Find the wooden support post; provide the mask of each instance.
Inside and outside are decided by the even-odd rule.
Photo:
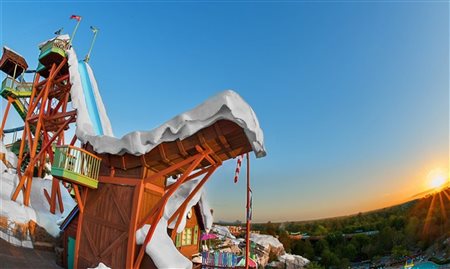
[[[8,102],[6,106],[0,129],[0,133],[1,139],[3,142],[4,135],[3,131],[6,123],[6,119],[7,119],[10,108],[12,101],[12,100],[9,96],[8,98]]]
[[[138,217],[140,212],[141,202],[144,190],[144,185],[142,181],[137,186],[136,184],[133,197],[136,199],[133,201],[132,214],[131,218],[132,222],[130,223],[128,239],[128,250],[126,262],[126,268],[134,268],[134,264],[133,264],[135,256],[136,246],[136,235],[135,233],[138,228],[137,226],[138,222]]]
[[[247,193],[246,191],[247,196],[246,217],[246,254],[245,252],[246,257],[245,264],[245,268],[248,269],[249,267],[249,263],[250,243],[250,224],[251,218],[250,214],[251,206],[250,195],[251,191],[250,186],[250,162],[249,153],[246,154],[247,166]]]
[[[74,266],[73,268],[77,269],[78,267],[79,250],[80,248],[81,234],[83,226],[84,210],[84,206],[86,202],[88,190],[88,188],[84,188],[83,192],[81,195],[79,194],[80,199],[83,206],[83,212],[80,207],[80,210],[78,220],[77,234],[76,235],[77,241],[76,239],[74,254],[75,252],[74,262]]]
[[[36,158],[31,159],[26,170],[24,174],[21,178],[19,183],[12,197],[12,200],[16,200],[19,193],[25,185],[25,181],[27,183],[27,187],[25,188],[24,197],[24,203],[27,207],[29,204],[29,199],[31,188],[31,181],[33,173],[33,169],[36,162],[45,152],[45,151],[58,136],[60,132],[62,132],[65,128],[71,121],[73,119],[74,115],[72,115],[58,130],[53,137],[49,140],[47,142],[41,149],[41,151],[34,157]]]

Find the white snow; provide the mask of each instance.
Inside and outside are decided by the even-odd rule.
[[[111,268],[107,266],[101,262],[100,262],[97,267],[93,268],[87,268],[90,269],[111,269]]]
[[[285,253],[287,254],[281,255],[283,256],[278,257],[279,261],[283,262],[284,263],[289,263],[297,265],[301,265],[304,266],[310,262],[309,260],[299,255],[289,254]]]
[[[277,248],[283,248],[283,244],[276,238],[270,235],[260,234],[252,234],[254,233],[250,234],[250,240],[262,246],[267,249],[268,248],[271,246]]]
[[[68,61],[70,77],[70,81],[72,85],[71,89],[71,93],[72,103],[73,108],[77,109],[76,132],[78,139],[84,143],[88,142],[87,136],[97,137],[87,108],[84,93],[82,87],[81,78],[78,69],[78,60],[75,52],[73,48],[71,48],[66,51],[68,57]],[[108,119],[102,122],[102,127],[106,125],[105,132],[106,135],[113,135],[109,120],[106,114],[100,113],[102,119]],[[102,101],[100,102],[96,99],[98,107],[100,111],[105,111],[105,109]],[[100,140],[106,136],[97,136]]]
[[[14,167],[18,166],[17,165],[18,159],[16,155],[8,150],[6,148],[2,141],[0,141],[0,153],[4,153],[5,155],[5,159]]]
[[[237,238],[233,235],[231,233],[227,227],[219,225],[214,225],[211,230],[213,232],[218,235],[220,236],[218,237],[222,239],[226,238],[235,239]]]
[[[135,155],[141,155],[150,151],[158,145],[164,142],[169,142],[178,139],[182,140],[194,134],[200,130],[215,123],[220,120],[228,120],[234,122],[243,128],[252,147],[255,153],[256,157],[264,157],[266,153],[263,140],[263,134],[258,121],[251,107],[234,91],[228,90],[216,95],[197,107],[187,112],[181,114],[175,117],[158,127],[150,131],[138,131],[132,132],[124,136],[120,139],[108,136],[93,136],[83,130],[77,130],[77,134],[82,142],[91,144],[96,152],[102,153],[119,154],[129,153]],[[78,104],[77,108],[83,107]]]
[[[10,51],[14,53],[23,58],[24,58],[22,55],[10,48],[6,46],[3,46],[5,49]]]
[[[0,160],[0,216],[8,218],[8,221],[25,224],[32,220],[42,227],[51,235],[55,237],[60,233],[58,222],[66,217],[75,206],[75,202],[70,195],[65,187],[60,183],[61,194],[65,210],[63,213],[60,213],[58,206],[55,214],[51,214],[49,210],[49,205],[44,195],[44,190],[45,188],[50,195],[51,191],[52,181],[40,178],[33,178],[30,200],[30,207],[24,206],[23,203],[23,194],[21,191],[15,202],[10,199],[19,181],[18,175],[10,171],[5,171],[5,165]]]
[[[39,50],[41,48],[49,42],[54,40],[57,39],[66,40],[66,41],[70,39],[70,36],[67,34],[62,34],[64,35],[59,35],[47,40],[42,42],[39,44],[38,45]]]
[[[310,263],[310,261],[302,256],[290,254],[285,254],[278,257],[278,261],[273,261],[268,265],[271,267],[277,268],[296,269],[303,268]]]
[[[214,219],[213,220],[213,216],[211,212],[211,209],[207,200],[205,197],[206,195],[206,190],[205,187],[199,201],[199,205],[200,209],[201,217],[205,226],[205,230],[208,234],[212,227]]]

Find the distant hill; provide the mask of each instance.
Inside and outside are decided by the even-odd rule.
[[[370,263],[375,266],[380,266],[404,264],[406,258],[423,255],[436,261],[445,261],[450,258],[450,190],[448,186],[440,191],[423,192],[413,200],[397,205],[372,211],[345,216],[317,220],[253,224],[251,229],[277,236],[287,250],[316,262],[326,268],[348,268],[350,263]]]
[[[434,189],[430,189],[411,196],[409,201],[387,207],[376,209],[369,211],[355,213],[353,214],[334,217],[315,219],[310,220],[292,221],[276,222],[272,222],[273,224],[292,223],[302,224],[309,223],[342,219],[349,218],[359,215],[365,215],[384,211],[388,210],[402,209],[400,208],[406,209],[411,207],[415,204],[421,199],[429,197],[434,194],[444,193],[445,192],[450,193],[450,182],[443,187],[438,190]],[[220,221],[221,224],[226,225],[243,225],[242,221],[228,222],[224,221]],[[255,223],[252,225],[262,225],[266,223]],[[450,208],[450,201],[448,201],[449,205]]]

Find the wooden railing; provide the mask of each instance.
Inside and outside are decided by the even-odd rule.
[[[98,180],[98,178],[100,167],[101,159],[95,155],[83,149],[73,146],[67,145],[62,146],[57,146],[55,149],[54,160],[52,166],[52,170],[64,170],[70,172],[71,178],[66,178],[72,181],[77,182],[81,180],[85,177],[95,180]]]

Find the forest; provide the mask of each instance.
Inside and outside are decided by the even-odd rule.
[[[450,187],[431,195],[399,205],[365,213],[360,213],[350,216],[311,221],[276,223],[253,224],[252,228],[277,237],[283,244],[287,252],[304,256],[313,262],[310,268],[346,268],[352,264],[364,262],[368,262],[374,265],[383,265],[383,262],[400,262],[410,257],[421,255],[425,255],[428,248],[433,246],[450,256],[449,242],[445,245],[444,240],[450,237]],[[428,257],[439,263],[448,263],[448,260],[441,260],[437,257]]]

